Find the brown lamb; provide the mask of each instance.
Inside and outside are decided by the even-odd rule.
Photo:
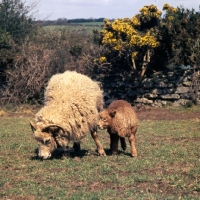
[[[125,150],[126,148],[125,136],[126,138],[127,136],[131,146],[131,155],[135,157],[137,156],[136,144],[136,134],[138,126],[138,119],[133,107],[127,101],[121,100],[116,100],[111,103],[108,108],[100,112],[100,118],[98,126],[99,129],[107,129],[107,130],[110,135],[110,149],[113,155],[118,153],[118,142],[120,138],[122,149]]]

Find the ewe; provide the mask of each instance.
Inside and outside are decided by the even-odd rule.
[[[135,146],[136,138],[135,136],[137,131],[138,124],[138,120],[135,112],[132,106],[127,102],[123,100],[117,100],[113,102],[112,102],[107,109],[103,110],[100,114],[100,118],[98,126],[99,129],[107,129],[107,130],[110,135],[110,149],[113,154],[117,154],[118,152],[118,145],[119,137],[121,142],[122,148],[124,150],[126,149],[125,136],[126,138],[127,136],[131,146],[131,155],[136,157],[137,155],[137,151]]]
[[[64,149],[67,147],[69,141],[73,141],[75,150],[80,149],[80,141],[90,132],[96,144],[99,155],[106,155],[97,135],[97,126],[99,118],[99,113],[103,107],[103,96],[98,84],[86,76],[73,71],[66,71],[65,73],[52,76],[45,91],[44,98],[44,105],[39,111],[36,115],[36,124],[31,122],[31,127],[34,133],[35,138],[38,143],[38,156],[43,159],[50,158],[52,153],[56,148],[60,147]]]

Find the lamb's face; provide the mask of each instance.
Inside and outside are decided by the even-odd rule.
[[[101,129],[107,129],[108,128],[110,123],[111,117],[108,112],[107,110],[103,110],[99,115],[99,119],[98,128]]]

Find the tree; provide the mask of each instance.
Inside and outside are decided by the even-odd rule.
[[[35,28],[32,22],[34,20],[27,14],[34,8],[29,6],[25,6],[23,2],[20,0],[2,0],[0,3],[0,81],[4,80],[5,82],[5,71],[9,66],[12,67],[14,57],[16,57],[16,52],[18,52],[18,48],[23,42],[27,36],[27,35],[31,33],[33,34]]]
[[[104,20],[105,25],[103,29],[100,33],[101,37],[100,40],[100,44],[106,48],[105,54],[98,60],[101,62],[106,62],[113,66],[114,70],[131,70],[141,80],[145,74],[146,70],[151,58],[154,49],[159,46],[156,36],[157,32],[157,28],[156,28],[159,24],[161,13],[155,5],[144,6],[144,7],[140,9],[140,14],[135,15],[132,19],[126,18],[122,19],[118,19],[111,23],[109,20]]]
[[[8,40],[11,39],[16,43],[17,43],[21,42],[32,29],[32,19],[27,15],[30,11],[28,6],[25,6],[23,2],[20,1],[22,0],[3,0],[0,4],[0,28],[2,34],[0,35],[2,39],[2,35],[7,35],[8,36]],[[8,45],[8,42],[5,41],[4,45]]]
[[[175,8],[172,7],[167,4],[165,4],[163,8],[166,12],[164,16],[162,25],[160,28],[160,32],[163,38],[162,47],[166,53],[168,58],[168,65],[171,66],[177,65],[182,67],[182,65],[192,67],[193,69],[192,83],[190,88],[191,98],[196,104],[199,99],[199,93],[200,81],[199,83],[200,58],[199,54],[200,48],[200,13],[195,11],[194,9],[190,10],[183,7],[179,7]]]
[[[187,66],[188,65],[192,66],[199,65],[200,60],[199,59],[199,51],[200,29],[200,14],[193,9],[191,10],[180,7],[174,8],[166,3],[163,7],[166,13],[163,17],[162,23],[159,30],[160,40],[162,51],[164,51],[168,60],[167,64],[172,66],[175,65],[179,65],[179,66],[183,65]]]

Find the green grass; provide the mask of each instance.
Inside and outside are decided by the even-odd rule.
[[[64,158],[57,156],[52,159],[44,161],[37,159],[36,154],[37,144],[33,137],[31,130],[29,126],[29,122],[33,118],[21,115],[21,117],[1,116],[0,119],[0,180],[0,199],[69,199],[71,200],[84,199],[88,200],[93,199],[160,199],[199,199],[200,193],[200,120],[196,119],[195,120],[157,121],[140,121],[137,137],[137,142],[138,158],[134,158],[130,157],[130,148],[127,140],[127,145],[128,149],[124,152],[120,151],[119,155],[102,157],[96,155],[96,146],[89,135],[83,140],[80,154]],[[109,146],[109,139],[108,135],[104,130],[99,133],[100,140],[106,150]]]

